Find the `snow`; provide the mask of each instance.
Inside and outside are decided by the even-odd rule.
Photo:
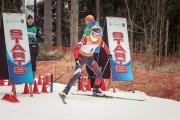
[[[54,83],[54,89],[53,93],[46,93],[36,94],[32,97],[28,94],[21,94],[24,89],[24,84],[16,85],[17,97],[20,102],[18,103],[12,103],[2,100],[0,100],[0,120],[180,120],[180,102],[177,101],[148,96],[144,93],[139,91],[135,91],[135,93],[120,91],[115,92],[117,93],[112,93],[112,90],[104,92],[108,95],[117,96],[126,98],[141,99],[147,99],[144,101],[137,101],[116,99],[106,98],[101,98],[86,96],[73,95],[70,93],[79,93],[92,94],[91,91],[86,92],[78,91],[76,86],[73,86],[66,100],[68,104],[63,104],[58,94],[58,93],[62,91],[65,85]],[[0,86],[0,98],[1,98],[7,93],[11,94],[11,86]],[[41,85],[38,85],[39,91],[41,91],[42,87]],[[50,87],[46,90],[50,91]]]

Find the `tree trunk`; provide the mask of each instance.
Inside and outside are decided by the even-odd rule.
[[[51,12],[52,8],[52,0],[44,0],[44,39],[45,49],[47,52],[51,50],[52,42],[52,10]]]
[[[159,37],[160,35],[159,42],[159,60],[158,58],[159,62],[158,64],[161,64],[161,60],[162,52],[162,31],[163,31],[160,27],[160,33]],[[161,23],[160,26],[162,25]]]
[[[34,0],[34,20],[36,23],[37,12],[37,8],[36,10],[37,6],[36,2],[37,4],[36,0]]]
[[[61,27],[61,5],[62,1],[61,0],[57,0],[57,4],[56,8],[57,6],[56,11],[56,37],[57,45],[60,46],[62,45],[62,40]]]
[[[96,20],[100,22],[100,9],[99,0],[96,0]]]
[[[165,55],[167,58],[168,54],[168,47],[169,35],[168,36],[169,28],[169,20],[167,18],[166,23],[166,35],[165,48]]]
[[[4,11],[4,0],[2,0],[2,14]]]
[[[71,0],[71,12],[70,27],[70,47],[72,51],[74,46],[78,41],[78,16],[79,10],[78,12],[79,8],[79,0]]]
[[[149,49],[148,46],[149,46],[148,43],[148,34],[146,28],[144,31],[144,42],[146,50],[146,54],[147,53]]]
[[[134,49],[134,53],[137,53],[137,41],[134,42],[135,48]]]
[[[128,6],[128,2],[129,1],[125,0],[124,1],[126,5],[128,17],[128,20],[130,24],[130,53],[132,53],[131,56],[133,53],[133,24],[134,20],[133,19],[136,13],[135,10],[132,12],[130,11],[130,7]],[[132,60],[132,57],[131,58]]]
[[[22,13],[25,13],[25,0],[20,1],[22,2]],[[4,2],[5,0],[2,1]],[[4,7],[4,6],[3,5],[3,7]]]
[[[131,19],[130,25],[131,23],[130,29],[131,27],[130,38],[131,44],[130,48],[132,48],[130,50],[132,55],[133,53],[133,45],[134,47],[133,43],[134,45],[133,38],[133,21]]]
[[[176,29],[176,33],[175,46],[175,53],[173,54],[178,54],[177,56],[179,59],[180,51],[180,41],[179,43],[180,39],[178,26]]]

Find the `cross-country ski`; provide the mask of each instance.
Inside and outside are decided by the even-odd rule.
[[[107,95],[106,94],[102,96],[95,95],[82,93],[70,93],[73,95],[88,96],[95,97],[104,98],[108,98],[119,99],[126,100],[139,101],[145,101],[145,99],[136,99],[130,98],[120,97]]]
[[[59,95],[61,99],[64,104],[67,104],[65,96],[63,96],[60,92]]]

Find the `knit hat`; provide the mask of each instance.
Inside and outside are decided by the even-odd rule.
[[[33,16],[32,15],[28,15],[27,18],[28,19],[32,18],[33,20]]]
[[[94,21],[94,17],[91,15],[87,15],[85,19],[86,20],[89,22],[93,22]]]

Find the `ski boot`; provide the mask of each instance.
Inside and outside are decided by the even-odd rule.
[[[95,86],[93,89],[93,95],[96,96],[105,96],[105,94],[100,91],[98,86]]]
[[[68,95],[68,90],[66,88],[61,92],[63,93],[59,93],[59,94],[61,98],[63,103],[66,104],[67,104],[66,100],[65,100],[67,93]]]
[[[62,92],[61,94],[63,95],[61,96],[65,98],[68,93],[68,90],[65,88]]]

